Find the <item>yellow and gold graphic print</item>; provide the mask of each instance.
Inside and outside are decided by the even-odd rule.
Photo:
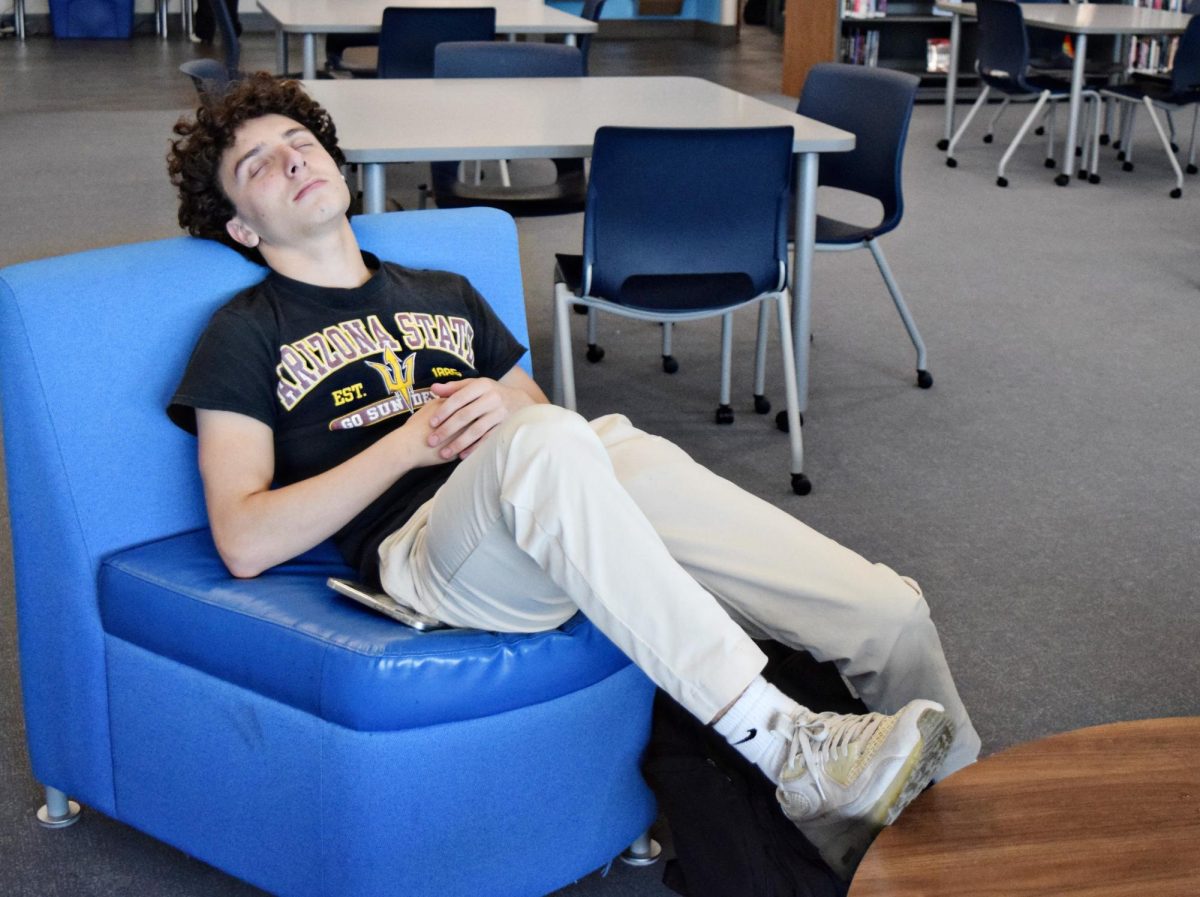
[[[474,330],[470,322],[463,317],[415,312],[396,312],[392,319],[397,335],[393,334],[377,315],[343,321],[280,346],[276,394],[284,411],[290,411],[330,376],[356,361],[381,356],[383,362],[366,361],[386,378],[385,369],[392,365],[402,365],[397,352],[433,349],[459,359],[468,367],[474,367]],[[407,401],[419,404],[423,402],[411,394],[411,369]],[[396,366],[396,377],[403,377],[400,368]]]

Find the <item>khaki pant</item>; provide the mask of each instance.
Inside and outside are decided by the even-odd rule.
[[[580,610],[661,687],[705,723],[737,697],[766,664],[752,637],[769,637],[834,663],[870,709],[891,712],[918,696],[943,703],[956,727],[956,739],[939,778],[976,759],[981,745],[955,687],[925,601],[917,585],[883,565],[873,564],[699,465],[672,443],[635,429],[623,415],[609,415],[590,422],[557,406],[539,405],[515,413],[460,465],[440,491],[380,547],[382,585],[390,595],[454,626],[513,632],[540,631],[558,626]]]

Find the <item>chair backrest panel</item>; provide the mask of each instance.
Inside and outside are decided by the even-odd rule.
[[[384,10],[379,38],[378,63],[377,73],[380,78],[433,78],[435,48],[440,43],[452,41],[492,41],[496,34],[496,9],[489,7],[389,7]]]
[[[793,129],[789,127],[720,129],[676,129],[603,127],[596,132],[584,225],[584,270],[591,272],[588,294],[634,305],[648,278],[720,275],[748,285],[749,295],[713,299],[697,294],[691,308],[728,304],[777,288],[786,252],[786,233],[791,182]]]
[[[1034,91],[1025,82],[1030,56],[1029,40],[1020,6],[1011,0],[978,0],[977,67],[981,79],[990,86],[1011,93],[1025,93]]]
[[[847,153],[831,153],[822,157],[819,169],[819,184],[861,193],[876,199],[883,205],[883,219],[875,233],[883,234],[899,224],[903,211],[901,170],[907,135],[919,80],[915,75],[880,68],[832,63],[815,65],[807,75],[797,113],[856,134],[855,150]]]
[[[1200,13],[1192,18],[1180,40],[1175,56],[1172,71],[1172,91],[1177,94],[1200,91]]]
[[[580,77],[584,74],[582,54],[579,48],[558,44],[481,41],[456,41],[440,43],[435,47],[433,76],[439,78],[514,77]]]

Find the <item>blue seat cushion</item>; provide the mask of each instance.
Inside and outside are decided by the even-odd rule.
[[[595,685],[631,662],[580,614],[556,630],[533,634],[503,634],[466,630],[415,631],[341,597],[324,585],[327,576],[354,576],[329,544],[253,579],[232,579],[218,556],[206,528],[124,550],[105,559],[99,574],[100,614],[106,634],[356,731],[392,731],[484,717],[556,698]]]

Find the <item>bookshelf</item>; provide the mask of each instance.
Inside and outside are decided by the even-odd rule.
[[[1130,72],[1139,74],[1160,75],[1167,73],[1173,66],[1175,53],[1179,42],[1179,36],[1166,36],[1144,37],[1133,37],[1129,42],[1126,66]],[[1172,12],[1184,12],[1185,0],[1133,0],[1133,5],[1144,8],[1157,9]]]
[[[941,40],[943,50],[948,49],[951,17],[935,13],[933,0],[787,0],[785,27],[783,93],[799,94],[807,70],[819,62],[836,61],[880,66],[914,73],[922,78],[922,94],[933,96],[945,87],[946,71],[930,71],[929,40]],[[973,22],[964,22],[960,52],[959,79],[974,78],[975,35]]]

